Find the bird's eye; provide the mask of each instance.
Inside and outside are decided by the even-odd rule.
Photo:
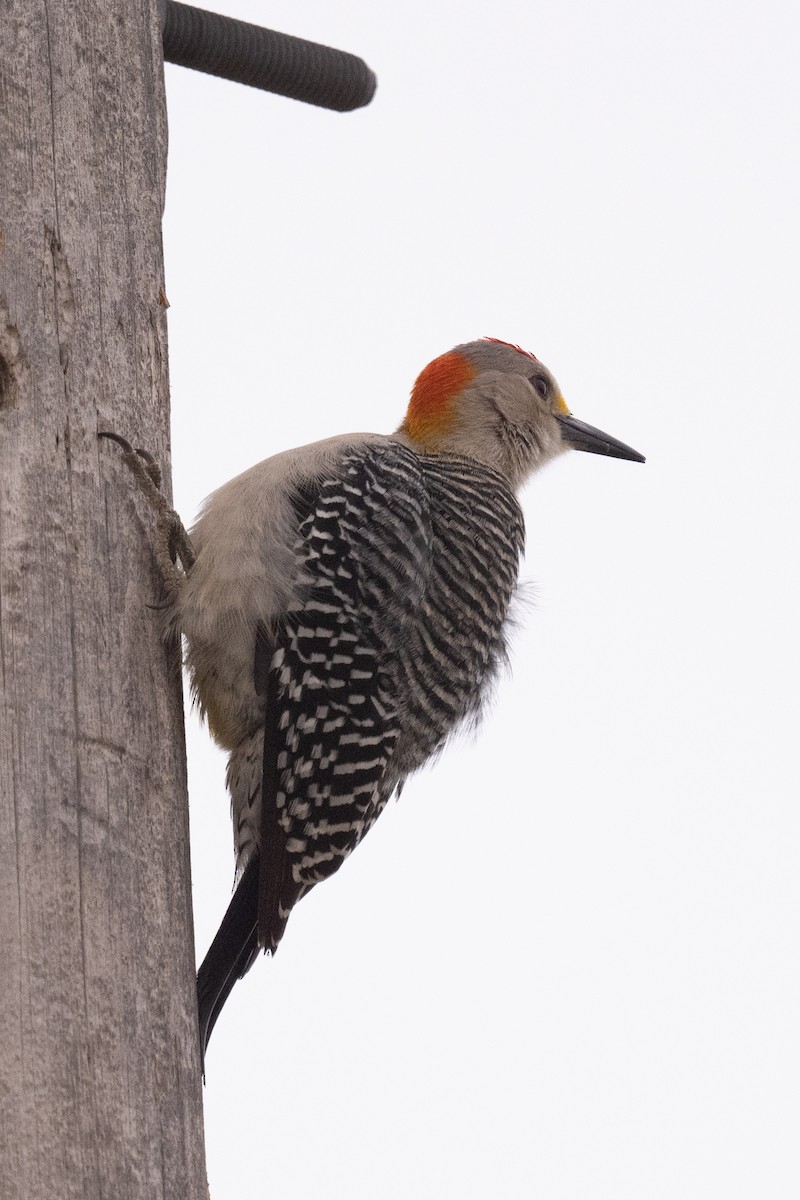
[[[543,400],[547,400],[550,393],[550,385],[547,379],[540,375],[535,375],[530,377],[530,381],[536,391]]]

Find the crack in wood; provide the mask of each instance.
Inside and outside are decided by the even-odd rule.
[[[4,298],[0,297],[0,410],[16,408],[23,396],[27,397],[29,385],[29,370],[27,360],[22,352],[20,338],[16,324],[12,321],[10,312]]]

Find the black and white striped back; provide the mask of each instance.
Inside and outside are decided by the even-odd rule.
[[[267,797],[286,840],[287,866],[285,904],[336,869],[375,820],[395,788],[442,747],[451,731],[477,711],[504,652],[503,628],[517,576],[524,531],[520,507],[502,476],[470,459],[446,456],[420,456],[398,443],[388,442],[345,454],[335,478],[322,482],[316,505],[300,526],[298,550],[303,562],[303,594],[287,614],[272,662],[279,678],[279,744],[275,749],[280,786],[276,797]]]

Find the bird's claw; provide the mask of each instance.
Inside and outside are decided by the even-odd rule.
[[[144,463],[144,469],[157,489],[161,492],[162,480],[162,474],[161,469],[154,457],[150,452],[142,448],[134,448],[129,441],[121,435],[111,431],[98,431],[97,438],[105,438],[113,441],[122,447],[126,456],[135,454]]]
[[[141,448],[135,448],[135,452],[144,463],[144,468],[151,479],[154,485],[160,492],[162,485],[162,473],[160,467],[151,453]]]
[[[99,431],[97,437],[112,440],[123,449],[123,460],[135,476],[141,488],[157,515],[156,558],[165,586],[171,597],[176,595],[195,560],[195,554],[188,535],[177,513],[169,504],[162,490],[162,475],[160,467],[151,453],[141,448],[134,448],[128,440],[113,431]],[[176,565],[180,561],[182,572]]]
[[[111,431],[98,431],[97,436],[100,438],[106,438],[115,442],[123,448],[126,453],[133,453],[133,446],[123,436]]]

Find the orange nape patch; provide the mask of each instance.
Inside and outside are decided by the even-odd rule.
[[[414,385],[405,419],[401,428],[409,437],[429,449],[435,450],[441,438],[451,426],[454,414],[452,400],[477,376],[477,369],[464,355],[454,352],[449,352],[433,360],[419,375]]]

